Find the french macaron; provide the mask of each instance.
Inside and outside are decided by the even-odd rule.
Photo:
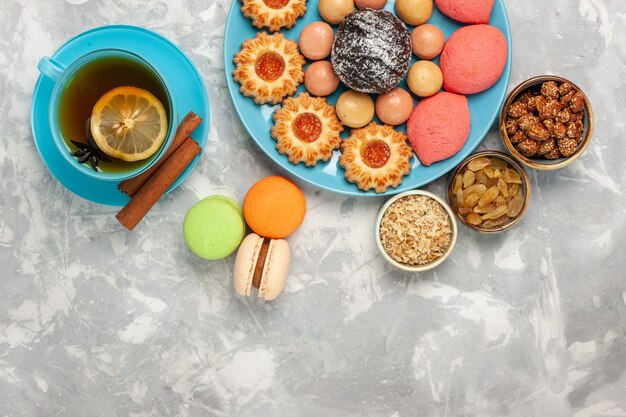
[[[236,293],[242,296],[250,296],[253,288],[258,288],[258,296],[268,301],[276,299],[283,290],[288,274],[291,257],[289,245],[286,240],[265,238],[251,232],[242,242],[236,256],[233,272],[233,282]]]
[[[196,203],[186,214],[183,225],[184,238],[191,251],[200,257],[211,260],[223,259],[235,251],[245,236],[245,223],[241,207],[237,202],[227,197],[219,195],[212,195]]]
[[[306,200],[303,192],[297,185],[288,179],[280,176],[270,176],[260,180],[252,186],[245,197],[243,204],[243,213],[248,226],[256,233],[264,237],[275,239],[283,239],[292,234],[300,225],[304,219],[306,212]]]

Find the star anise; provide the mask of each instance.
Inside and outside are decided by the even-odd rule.
[[[94,171],[98,172],[98,167],[99,161],[111,162],[110,158],[100,150],[93,139],[90,127],[90,117],[86,123],[85,129],[86,137],[81,141],[70,140],[71,143],[79,149],[71,154],[80,164],[89,162]]]

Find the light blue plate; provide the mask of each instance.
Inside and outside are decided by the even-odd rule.
[[[326,163],[320,163],[314,167],[308,168],[302,164],[294,165],[289,162],[286,156],[280,155],[275,148],[275,142],[270,135],[270,129],[273,123],[271,117],[275,107],[267,105],[259,106],[239,92],[239,85],[233,79],[232,74],[234,68],[233,57],[246,39],[254,37],[258,31],[241,13],[239,1],[233,1],[228,17],[225,31],[224,50],[225,71],[230,94],[239,117],[253,139],[268,156],[288,172],[301,179],[327,190],[349,195],[362,196],[376,196],[375,191],[364,192],[345,180],[343,170],[338,164],[339,151],[336,151],[332,159]],[[507,40],[509,50],[505,70],[498,83],[488,90],[468,97],[471,116],[471,130],[469,138],[461,151],[449,159],[426,166],[421,165],[417,159],[413,157],[413,169],[400,186],[394,189],[390,189],[382,195],[391,195],[422,186],[438,178],[451,170],[478,146],[491,127],[504,101],[511,71],[511,37],[508,17],[502,0],[496,0],[492,14],[490,24],[501,30]],[[297,41],[301,30],[311,22],[321,20],[317,10],[318,0],[308,0],[307,11],[294,28],[283,32],[287,38]],[[452,20],[435,10],[429,22],[439,27],[447,38],[462,25]],[[329,97],[329,102],[334,104],[341,93],[346,89],[342,86],[339,90]],[[390,0],[385,8],[393,13],[395,1]],[[300,85],[299,91],[305,91],[304,85]],[[349,134],[346,130],[344,137]],[[400,130],[405,130],[403,125]]]
[[[96,28],[78,35],[59,48],[51,57],[64,64],[69,64],[79,57],[91,51],[106,48],[119,48],[133,51],[153,64],[161,73],[170,87],[177,103],[176,112],[181,120],[190,111],[195,111],[204,121],[192,135],[202,148],[206,143],[210,126],[210,112],[207,94],[203,81],[194,65],[184,53],[169,40],[153,32],[139,27],[115,25]],[[101,180],[79,175],[78,171],[67,163],[53,142],[48,121],[48,108],[54,84],[51,80],[40,75],[34,90],[31,114],[31,125],[36,146],[42,159],[54,177],[71,191],[84,198],[96,203],[121,206],[128,202],[129,198],[117,189],[118,182]],[[173,190],[187,177],[197,162],[199,155],[168,190]]]

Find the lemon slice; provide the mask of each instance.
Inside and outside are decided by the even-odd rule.
[[[134,87],[125,86],[113,89],[101,97],[93,108],[91,120],[91,131],[96,145],[107,155],[126,161],[136,161],[145,159],[153,155],[159,148],[165,139],[168,128],[167,116],[164,108],[160,101],[148,91]]]

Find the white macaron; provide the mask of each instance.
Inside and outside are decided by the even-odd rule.
[[[268,301],[273,300],[279,296],[283,289],[288,275],[291,255],[289,246],[286,240],[264,238],[252,232],[242,242],[237,252],[233,272],[233,282],[237,294],[250,297],[253,287],[259,289],[258,296]]]

